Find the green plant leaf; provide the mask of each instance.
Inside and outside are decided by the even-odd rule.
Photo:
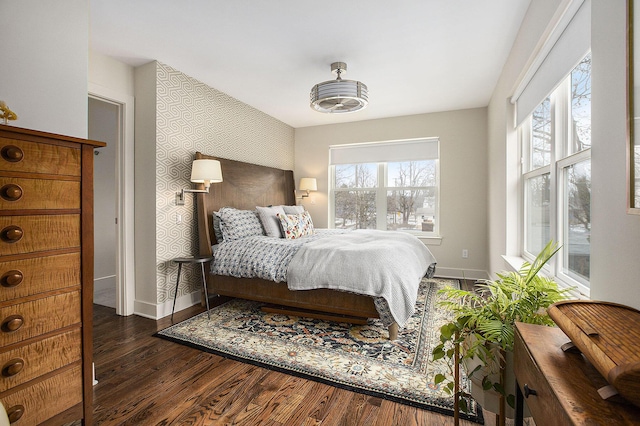
[[[441,334],[445,339],[450,340],[454,335],[457,329],[456,324],[454,323],[448,323],[444,325],[443,325],[440,330]]]
[[[510,407],[515,409],[515,395],[511,394],[507,396],[506,399],[507,402]]]
[[[485,391],[489,390],[493,387],[493,383],[486,377],[484,377],[482,381],[482,387]]]
[[[515,332],[515,322],[521,322],[544,325],[554,325],[547,313],[547,308],[552,304],[567,297],[568,289],[560,289],[553,280],[539,273],[547,262],[559,251],[560,247],[556,242],[550,241],[531,263],[525,261],[519,271],[499,272],[496,279],[477,281],[472,291],[456,289],[449,287],[437,292],[441,299],[437,304],[453,314],[452,319],[440,329],[440,345],[433,351],[434,359],[445,359],[452,373],[456,359],[455,348],[459,343],[460,352],[459,357],[462,361],[474,359],[479,360],[481,365],[467,373],[467,377],[498,373],[504,361],[504,352],[512,350]],[[482,385],[485,390],[494,389],[504,395],[505,391],[500,384],[483,378]],[[453,383],[450,378],[443,380],[446,390],[452,391]]]
[[[433,361],[435,361],[444,357],[445,355],[445,353],[442,347],[435,347],[432,353],[433,357]]]
[[[446,380],[446,376],[442,374],[436,374],[436,376],[434,378],[434,384],[438,385],[439,384]]]

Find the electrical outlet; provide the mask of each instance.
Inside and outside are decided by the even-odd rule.
[[[462,258],[468,258],[469,256],[468,249],[463,249],[462,252]]]
[[[176,224],[182,224],[182,215],[180,214],[176,214],[175,220],[176,218]]]

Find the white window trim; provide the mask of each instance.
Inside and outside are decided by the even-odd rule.
[[[440,245],[442,240],[440,233],[440,224],[441,220],[440,209],[440,147],[439,138],[435,137],[423,138],[404,140],[402,142],[409,143],[421,141],[426,141],[437,142],[437,158],[417,159],[403,160],[406,161],[417,161],[430,160],[435,161],[435,189],[436,207],[434,213],[436,219],[433,232],[427,232],[416,230],[398,230],[415,236],[428,245]],[[353,188],[343,189],[346,191],[376,191],[376,207],[377,211],[386,211],[386,192],[396,187],[389,187],[385,186],[387,181],[387,163],[377,163],[378,183],[377,187],[373,188]],[[329,192],[328,203],[328,228],[335,229],[335,192],[342,190],[334,188],[335,180],[335,164],[329,164],[328,171]],[[377,215],[376,221],[376,228],[386,230],[386,215]],[[346,145],[330,146],[330,148],[339,148],[351,146],[363,146],[367,144],[350,144]],[[422,189],[426,187],[403,187],[395,189],[403,190]],[[388,143],[393,141],[379,142],[380,143]]]
[[[565,282],[558,280],[553,274],[550,268],[547,268],[542,270],[543,275],[549,278],[556,279],[560,288],[571,289],[568,296],[579,299],[589,299],[589,295],[588,288],[585,293],[583,286],[575,286],[567,284]],[[520,270],[525,261],[530,262],[532,261],[519,256],[512,256],[502,255],[503,260],[509,269],[516,272]]]
[[[555,275],[558,280],[570,286],[574,286],[578,288],[579,292],[586,295],[590,295],[590,288],[582,280],[575,278],[564,272],[564,256],[556,256],[555,263]],[[583,161],[591,159],[591,148],[589,148],[564,158],[556,163],[556,175],[559,182],[564,182],[565,174],[565,168],[569,166],[577,164]],[[556,217],[563,217],[567,215],[564,204],[564,185],[559,185],[558,188]],[[559,222],[557,228],[557,233],[564,239],[565,233],[564,222]]]
[[[552,129],[552,147],[550,155],[550,165],[544,166],[531,170],[530,150],[522,150],[524,138],[527,138],[527,147],[531,147],[532,137],[531,130],[531,116],[524,120],[519,127],[519,143],[522,154],[521,160],[523,172],[520,179],[520,203],[523,212],[519,227],[522,257],[502,257],[511,265],[518,264],[518,258],[532,263],[536,255],[527,251],[527,240],[526,225],[528,218],[526,187],[528,179],[550,173],[550,212],[556,212],[550,215],[550,239],[564,242],[564,224],[558,220],[565,217],[563,185],[557,184],[564,181],[564,169],[568,166],[587,160],[591,158],[591,148],[572,154],[568,154],[569,146],[565,141],[570,140],[571,134],[569,123],[569,114],[571,103],[570,95],[571,91],[571,72],[556,88],[550,96],[551,105]],[[576,289],[574,293],[588,298],[591,287],[563,272],[564,264],[563,253],[559,253],[547,263],[543,269],[544,274],[553,278],[563,287],[568,288],[572,287]]]

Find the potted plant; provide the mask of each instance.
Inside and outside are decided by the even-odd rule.
[[[438,292],[445,298],[438,304],[453,313],[452,320],[440,328],[440,344],[434,348],[432,353],[434,360],[447,359],[452,375],[448,377],[442,374],[435,375],[435,384],[443,383],[447,392],[451,394],[459,401],[461,410],[467,411],[466,399],[471,395],[459,389],[455,380],[455,370],[462,365],[468,378],[472,381],[472,396],[479,387],[480,392],[493,392],[501,403],[501,419],[505,418],[505,402],[513,408],[515,404],[515,379],[510,390],[504,386],[511,384],[505,377],[505,373],[508,368],[507,358],[512,358],[515,329],[515,322],[521,322],[553,326],[553,322],[547,313],[547,309],[551,304],[567,298],[567,293],[572,289],[560,289],[557,283],[539,273],[542,268],[561,248],[551,240],[538,255],[532,264],[525,262],[518,271],[498,273],[496,280],[481,280],[472,291],[460,290],[449,287]]]

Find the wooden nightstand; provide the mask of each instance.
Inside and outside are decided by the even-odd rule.
[[[209,256],[207,257],[184,257],[174,258],[172,261],[178,264],[178,270],[172,311],[171,320],[173,323],[173,317],[177,296],[177,292],[180,280],[182,265],[186,263],[189,264],[200,264],[201,268],[202,278],[202,282],[208,317],[210,318],[208,294],[207,290],[206,281],[205,263],[211,262],[213,259],[213,257]]]
[[[608,383],[581,353],[565,352],[560,347],[571,340],[559,328],[517,323],[514,350],[514,369],[518,386],[516,398],[516,425],[522,425],[522,408],[525,397],[530,411],[536,424],[545,426],[590,425],[623,425],[640,424],[640,408],[628,403],[620,403],[602,400],[596,389]]]

